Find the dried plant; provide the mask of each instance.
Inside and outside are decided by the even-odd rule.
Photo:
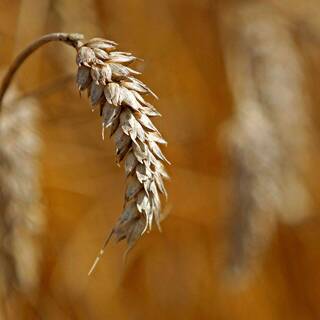
[[[17,101],[13,104],[8,103],[3,106],[0,124],[0,189],[1,205],[0,228],[1,245],[0,252],[0,297],[6,296],[13,288],[28,292],[35,288],[39,275],[38,268],[39,252],[37,236],[42,229],[43,221],[41,210],[41,193],[39,183],[39,165],[38,160],[41,144],[38,133],[35,129],[39,111],[37,102],[30,98]],[[17,92],[12,89],[8,98],[16,98]]]
[[[156,97],[154,93],[142,82],[134,77],[140,73],[127,66],[138,59],[129,53],[117,51],[115,42],[99,38],[94,38],[83,44],[82,35],[57,33],[47,35],[34,42],[20,54],[10,68],[3,81],[0,91],[0,106],[3,96],[15,73],[26,58],[45,43],[52,41],[61,41],[76,48],[77,52],[76,61],[78,65],[77,84],[80,91],[87,90],[93,108],[99,107],[102,123],[102,129],[103,137],[105,128],[110,128],[110,135],[114,139],[116,147],[116,160],[118,164],[124,159],[127,184],[124,200],[124,209],[109,238],[113,235],[119,241],[126,238],[128,245],[128,251],[145,231],[151,229],[154,221],[160,229],[160,215],[161,211],[160,194],[166,194],[163,179],[169,177],[162,162],[167,161],[160,149],[159,144],[167,144],[149,118],[160,115],[152,105],[145,100],[144,96],[149,94]],[[95,263],[93,268],[103,252],[103,248]]]
[[[126,66],[137,59],[130,53],[116,51],[116,42],[95,38],[78,48],[77,61],[78,66],[77,83],[80,91],[87,90],[93,108],[99,107],[102,118],[102,134],[104,138],[104,129],[110,127],[110,134],[113,138],[116,146],[116,160],[119,164],[125,157],[125,169],[127,180],[124,208],[122,214],[113,230],[115,236],[117,240],[127,239],[129,250],[136,241],[147,229],[151,229],[154,220],[160,229],[160,193],[166,194],[162,178],[168,178],[163,163],[166,159],[158,145],[167,143],[149,118],[160,115],[153,106],[144,99],[143,95],[151,94],[156,97],[154,93],[143,83],[134,77],[140,73]]]
[[[234,189],[232,224],[231,256],[229,267],[235,271],[247,271],[262,253],[268,244],[278,221],[289,223],[299,222],[309,214],[310,196],[304,180],[308,154],[312,143],[310,132],[310,120],[308,112],[308,97],[304,87],[302,63],[287,22],[280,14],[269,5],[250,1],[245,3],[232,5],[225,14],[223,24],[225,47],[225,54],[230,85],[234,97],[235,115],[230,123],[228,139],[234,171],[233,181]]]

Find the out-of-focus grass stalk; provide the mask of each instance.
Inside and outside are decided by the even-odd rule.
[[[234,101],[234,115],[226,129],[231,160],[233,167],[233,198],[232,205],[230,253],[228,268],[237,274],[249,270],[265,250],[273,234],[277,220],[289,223],[299,222],[309,213],[310,197],[304,179],[304,169],[306,168],[308,151],[312,141],[310,133],[310,117],[308,109],[308,95],[305,89],[303,69],[301,59],[293,38],[288,21],[271,4],[250,1],[242,3],[234,3],[223,11],[221,29],[229,82]]]

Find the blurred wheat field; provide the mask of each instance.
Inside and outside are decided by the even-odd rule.
[[[122,260],[125,244],[110,244],[93,275],[88,278],[87,273],[106,235],[110,231],[122,209],[125,176],[114,162],[114,144],[107,139],[102,142],[99,116],[91,111],[85,96],[80,98],[74,81],[66,81],[57,89],[38,98],[41,106],[40,133],[44,145],[41,160],[41,181],[46,227],[38,240],[42,250],[39,284],[30,295],[17,290],[2,302],[7,319],[150,319],[295,319],[320,319],[320,262],[319,175],[318,171],[320,114],[318,109],[320,72],[319,56],[320,48],[320,4],[314,0],[302,2],[297,0],[271,1],[266,4],[286,21],[299,55],[309,98],[309,112],[313,127],[312,135],[314,143],[308,154],[309,159],[305,180],[313,200],[310,217],[297,224],[289,225],[278,223],[260,260],[260,268],[245,285],[231,285],[223,281],[223,265],[228,237],[226,228],[232,209],[230,178],[232,170],[225,139],[226,125],[236,112],[225,45],[228,35],[223,29],[228,21],[234,21],[233,29],[238,30],[232,8],[255,5],[260,1],[164,0],[160,1],[134,0],[111,1],[95,0],[0,0],[0,69],[5,69],[21,49],[37,37],[50,32],[82,32],[88,38],[100,36],[117,41],[122,49],[144,59],[135,66],[144,73],[143,79],[161,98],[155,104],[163,116],[155,121],[168,143],[165,153],[173,164],[168,168],[171,178],[167,184],[169,196],[165,209],[169,216],[162,223],[162,234],[155,229],[143,237],[129,255],[126,265]],[[76,73],[74,52],[57,44],[50,44],[31,57],[20,71],[15,81],[21,92],[26,92],[47,85],[71,72]],[[299,133],[293,130],[292,137]]]

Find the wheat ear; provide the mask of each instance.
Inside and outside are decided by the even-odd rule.
[[[12,103],[6,103],[3,107],[3,111],[0,126],[0,197],[1,201],[0,232],[1,239],[0,250],[0,297],[5,299],[15,288],[27,293],[36,287],[38,279],[39,255],[39,243],[37,237],[42,230],[43,222],[41,200],[41,190],[39,184],[39,165],[38,160],[41,144],[36,128],[36,124],[38,119],[39,107],[35,100],[28,98],[14,102],[14,109]],[[11,98],[15,98],[18,93],[16,89],[10,89]]]
[[[163,179],[168,177],[163,164],[166,159],[158,144],[167,144],[149,118],[160,115],[152,105],[144,99],[143,95],[149,94],[157,98],[155,94],[143,83],[134,77],[140,73],[128,67],[128,65],[138,59],[130,53],[116,51],[116,43],[105,39],[95,38],[78,48],[77,61],[78,66],[77,83],[80,91],[87,90],[92,108],[99,108],[102,119],[102,134],[104,138],[104,129],[110,127],[110,134],[113,138],[116,146],[116,160],[118,164],[124,159],[127,179],[123,211],[111,234],[118,240],[127,239],[129,251],[137,240],[147,229],[151,229],[153,221],[160,227],[160,194],[166,194]],[[102,248],[99,257],[103,254]]]
[[[305,85],[302,61],[288,22],[281,12],[271,5],[258,2],[233,3],[223,14],[222,32],[225,46],[224,51],[229,82],[234,101],[235,110],[226,135],[233,167],[233,183],[234,187],[232,229],[230,240],[230,257],[227,268],[236,276],[252,275],[252,271],[259,263],[271,240],[279,221],[290,224],[302,222],[308,215],[312,206],[312,198],[307,186],[306,173],[308,166],[308,155],[314,142],[312,136],[312,128],[307,91]]]
[[[4,95],[15,73],[26,58],[42,45],[51,41],[61,41],[74,47],[77,51],[76,61],[78,66],[77,84],[80,91],[86,90],[93,108],[99,106],[102,123],[102,134],[104,138],[104,129],[110,127],[110,134],[114,139],[116,147],[116,160],[118,164],[125,158],[125,169],[127,180],[123,211],[111,233],[118,241],[126,239],[128,244],[127,253],[143,233],[152,227],[153,221],[160,227],[161,211],[160,194],[166,194],[163,179],[169,178],[162,162],[167,161],[158,144],[167,144],[149,118],[160,115],[152,105],[142,97],[149,94],[157,98],[155,94],[142,82],[134,77],[140,73],[128,67],[128,65],[138,59],[129,53],[117,51],[115,42],[99,38],[93,38],[84,44],[80,41],[84,36],[77,34],[54,33],[46,35],[33,43],[18,56],[7,73],[0,89],[0,107]],[[98,261],[103,252],[104,247],[98,257]]]

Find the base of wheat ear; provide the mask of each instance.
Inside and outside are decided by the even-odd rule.
[[[155,94],[143,83],[134,77],[140,73],[128,67],[128,65],[138,59],[130,53],[117,51],[115,42],[95,37],[77,48],[77,56],[76,60],[78,67],[77,84],[80,91],[87,90],[92,108],[98,107],[102,118],[102,136],[106,128],[110,128],[110,135],[114,140],[116,148],[116,161],[118,165],[123,159],[127,178],[123,212],[112,231],[113,236],[118,240],[126,239],[130,249],[146,230],[150,230],[154,220],[160,229],[160,215],[161,211],[160,194],[167,194],[162,180],[169,178],[162,162],[167,161],[158,144],[167,144],[149,118],[160,115],[152,105],[143,98],[149,94],[157,98]]]

